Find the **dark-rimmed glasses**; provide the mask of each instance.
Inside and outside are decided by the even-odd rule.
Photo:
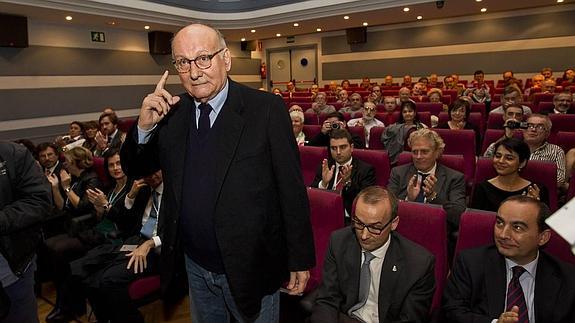
[[[386,227],[392,223],[395,218],[396,217],[393,217],[385,224],[381,227],[372,225],[368,225],[362,222],[355,216],[352,217],[352,222],[354,226],[354,229],[359,231],[363,231],[364,228],[367,228],[368,232],[372,234],[377,235],[381,234],[382,232]]]
[[[544,124],[541,124],[527,123],[527,129],[530,129],[538,131],[545,131],[546,129]]]
[[[183,58],[178,58],[172,62],[178,72],[182,73],[186,73],[190,71],[191,67],[191,61],[200,69],[209,69],[212,65],[212,59],[226,48],[223,48],[211,54],[207,54],[201,55],[193,59]]]

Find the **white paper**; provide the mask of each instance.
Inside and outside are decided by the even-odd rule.
[[[562,237],[572,246],[572,251],[575,255],[575,198],[573,198],[561,208],[557,211],[550,217],[545,222]]]

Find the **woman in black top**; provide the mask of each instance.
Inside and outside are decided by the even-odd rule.
[[[511,196],[516,195],[526,195],[541,201],[547,204],[549,203],[548,192],[544,186],[533,183],[521,177],[520,174],[521,169],[525,167],[530,157],[530,151],[528,146],[521,139],[515,138],[508,138],[495,145],[495,153],[493,159],[493,165],[498,175],[475,186],[471,204],[471,208],[493,211],[497,211],[502,201]]]
[[[440,123],[437,128],[442,129],[449,129],[456,130],[469,129],[473,130],[475,134],[476,150],[481,147],[481,143],[480,132],[478,128],[468,122],[471,109],[468,100],[457,99],[448,107],[449,120],[446,122]]]

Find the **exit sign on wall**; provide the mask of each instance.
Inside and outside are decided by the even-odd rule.
[[[91,34],[91,41],[94,42],[105,42],[105,36],[104,32],[96,32],[92,31]]]

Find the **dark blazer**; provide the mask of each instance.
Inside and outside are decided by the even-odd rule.
[[[495,245],[462,251],[456,259],[452,273],[448,280],[444,291],[442,311],[445,316],[445,322],[481,322],[490,323],[493,319],[497,319],[505,310],[506,284],[505,259],[497,250]],[[554,258],[540,250],[536,274],[534,302],[536,322],[553,323],[575,323],[575,267]]]
[[[351,183],[349,186],[345,186],[342,191],[342,195],[345,209],[351,216],[351,211],[354,199],[361,190],[365,188],[376,184],[375,168],[371,165],[362,161],[357,158],[352,158],[352,164]],[[322,165],[320,164],[317,169],[315,177],[311,185],[313,187],[318,187],[319,183],[322,179]],[[334,175],[328,185],[329,188],[333,187],[335,179],[335,169],[334,171]],[[330,158],[328,162],[329,167],[335,164],[334,160]]]
[[[451,231],[457,231],[459,226],[459,219],[461,214],[466,208],[465,182],[463,174],[438,163],[437,164],[435,175],[437,178],[435,189],[437,193],[437,198],[428,203],[442,205],[447,214],[447,221]],[[413,163],[395,167],[391,171],[388,189],[397,195],[400,200],[406,199],[407,193],[407,188],[409,181],[417,171]]]
[[[435,288],[434,267],[435,258],[427,250],[393,231],[390,236],[391,241],[383,263],[380,280],[378,307],[379,322],[428,322],[428,316]],[[359,284],[362,251],[352,227],[345,227],[334,232],[331,236],[329,248],[325,258],[322,276],[322,280],[312,312],[311,323],[338,322],[338,316],[347,313],[350,308],[358,302]]]
[[[241,312],[250,318],[259,313],[261,298],[265,295],[275,292],[288,277],[290,271],[299,271],[313,268],[315,261],[313,240],[309,215],[309,204],[299,165],[299,155],[285,104],[278,96],[248,88],[228,79],[229,89],[228,96],[210,132],[215,138],[217,156],[213,158],[217,172],[215,181],[219,193],[214,209],[214,223],[217,239],[230,288]],[[164,189],[158,229],[162,241],[161,264],[162,291],[166,294],[177,272],[176,260],[183,261],[183,254],[179,245],[181,238],[179,226],[184,172],[184,159],[190,127],[196,128],[194,100],[189,94],[181,94],[181,99],[157,126],[150,141],[144,145],[137,145],[137,129],[133,127],[122,148],[121,161],[126,174],[138,179],[151,168],[162,168]]]

